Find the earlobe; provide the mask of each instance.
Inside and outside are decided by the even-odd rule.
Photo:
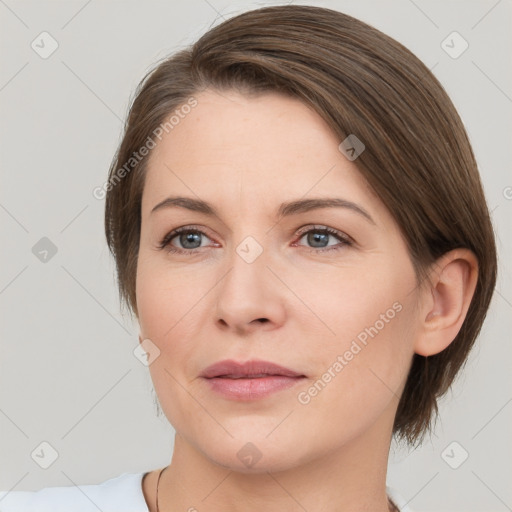
[[[424,301],[420,331],[415,344],[415,352],[420,355],[429,356],[439,353],[447,347],[456,337],[463,323],[470,305],[476,287],[478,276],[478,262],[473,252],[467,249],[455,249],[442,256],[433,267],[429,284],[425,289],[425,293],[429,295],[428,300]]]

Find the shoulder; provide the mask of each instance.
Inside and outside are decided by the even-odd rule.
[[[0,511],[5,512],[68,512],[72,510],[76,512],[115,512],[148,512],[141,485],[143,473],[124,473],[116,477],[94,485],[84,485],[60,487],[49,487],[36,491],[8,491],[0,492]]]
[[[403,497],[397,490],[388,486],[386,489],[388,496],[399,509],[400,512],[414,512],[409,506],[407,501]]]

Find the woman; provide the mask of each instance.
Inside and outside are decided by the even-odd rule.
[[[162,62],[141,82],[128,117],[125,133],[106,183],[105,235],[116,262],[120,296],[139,321],[141,342],[161,407],[177,432],[171,464],[144,474],[123,474],[100,485],[77,488],[48,488],[36,493],[4,494],[4,510],[34,510],[109,510],[164,512],[178,510],[288,510],[363,511],[411,510],[397,492],[385,487],[388,455],[392,435],[413,445],[420,443],[437,413],[437,398],[446,392],[467,357],[483,323],[496,281],[496,258],[493,232],[473,153],[461,120],[444,90],[429,70],[401,44],[362,22],[333,10],[304,6],[278,6],[246,12],[211,29],[197,43]]]

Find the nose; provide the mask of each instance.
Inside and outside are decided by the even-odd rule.
[[[264,250],[254,261],[248,262],[234,250],[231,256],[229,270],[217,286],[216,307],[216,323],[220,329],[242,335],[258,330],[271,330],[279,327],[283,323],[285,316],[285,292],[283,284],[275,275],[275,270],[269,268],[270,259]]]

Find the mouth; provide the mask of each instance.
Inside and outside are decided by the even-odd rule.
[[[225,360],[214,364],[205,369],[200,375],[208,384],[211,390],[222,395],[226,398],[234,400],[247,401],[263,398],[277,392],[291,387],[302,381],[306,376],[290,369],[267,361],[253,360],[241,363],[231,360]]]

